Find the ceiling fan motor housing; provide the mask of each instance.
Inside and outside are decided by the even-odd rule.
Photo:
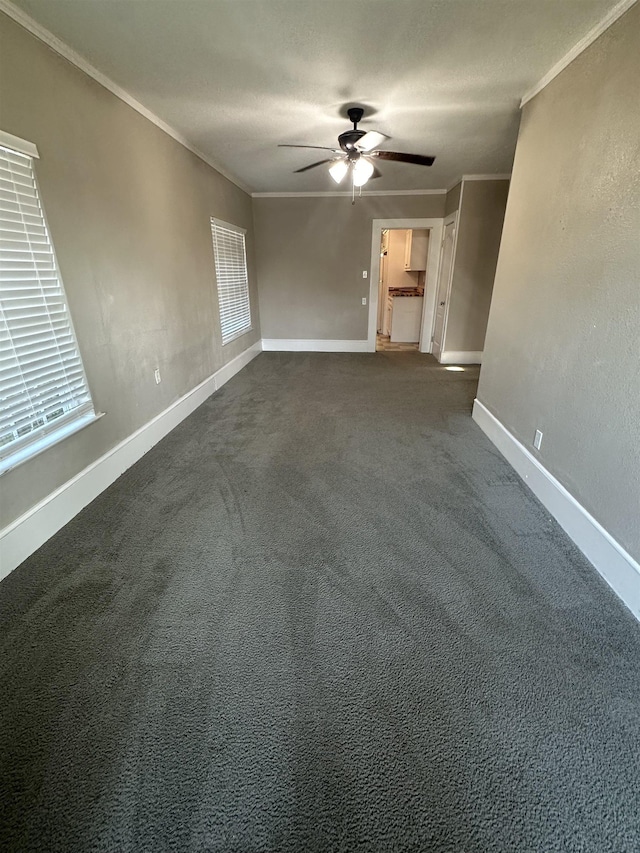
[[[354,129],[354,130],[347,131],[339,135],[338,140],[340,147],[346,152],[348,152],[355,149],[356,144],[366,133],[366,131]]]
[[[339,135],[338,140],[340,147],[346,152],[355,150],[355,146],[359,139],[365,135],[367,131],[358,130],[356,125],[361,121],[364,111],[361,107],[353,107],[348,109],[347,113],[354,126],[352,130],[347,131]]]

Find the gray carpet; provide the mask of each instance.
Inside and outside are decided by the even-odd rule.
[[[433,851],[440,853],[538,852],[627,853],[640,850],[640,628],[470,420],[478,368],[455,375],[420,354],[273,354],[258,357],[0,586],[2,628],[0,726],[2,785],[0,845],[6,851],[216,851],[304,853],[314,851]]]

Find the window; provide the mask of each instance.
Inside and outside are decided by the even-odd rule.
[[[227,223],[212,218],[211,223],[220,313],[222,340],[223,345],[242,335],[251,329],[251,320],[245,242],[245,231]]]
[[[95,419],[95,415],[64,292],[40,199],[33,166],[33,158],[39,155],[32,144],[0,132],[0,474]]]

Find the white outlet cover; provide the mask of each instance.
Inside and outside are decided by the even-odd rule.
[[[368,272],[367,270],[363,270],[362,273],[362,277],[363,279],[367,279],[368,277]]]
[[[362,305],[366,305],[367,303],[367,299],[368,298],[364,297],[362,299]]]
[[[539,450],[541,446],[543,435],[542,431],[536,429],[534,439],[534,447]]]

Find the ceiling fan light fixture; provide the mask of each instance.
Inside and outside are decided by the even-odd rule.
[[[348,171],[348,163],[343,158],[335,162],[328,170],[333,180],[338,184],[343,180]]]
[[[359,187],[363,186],[371,177],[374,171],[374,167],[372,163],[363,157],[360,157],[355,163],[353,167],[353,182],[354,186]]]

